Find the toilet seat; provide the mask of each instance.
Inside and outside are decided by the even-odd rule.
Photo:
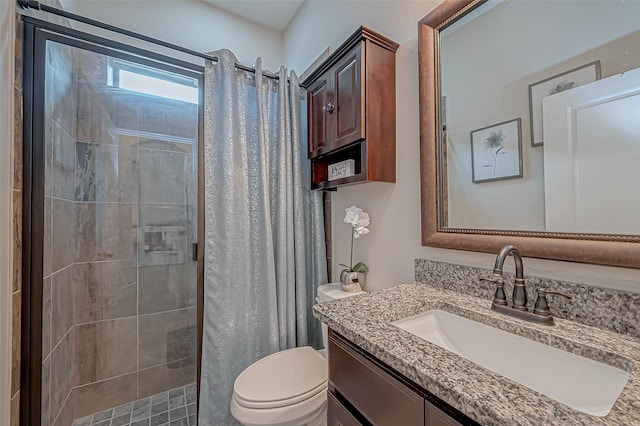
[[[259,360],[243,371],[236,380],[234,386],[234,396],[237,403],[245,407],[259,409],[284,407],[304,401],[327,389],[328,368],[326,359],[311,347],[307,346],[280,351]]]
[[[230,406],[233,416],[245,425],[273,425],[296,426],[303,424],[326,425],[326,394],[328,379],[328,365],[326,359],[309,346],[290,349],[275,353],[260,360],[250,366],[239,375],[234,384],[234,391]]]
[[[245,407],[239,403],[234,392],[230,404],[231,412],[235,419],[245,426],[299,426],[303,425],[312,426],[327,426],[327,398],[326,389],[320,392],[306,400],[295,404],[276,408],[270,408],[258,409]]]

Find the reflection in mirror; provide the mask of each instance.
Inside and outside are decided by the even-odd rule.
[[[439,34],[440,188],[439,228],[640,235],[640,139],[640,1],[602,1],[572,2],[564,0],[488,1],[441,30]],[[517,119],[521,126],[503,125]],[[518,160],[522,165],[522,173],[517,173]]]

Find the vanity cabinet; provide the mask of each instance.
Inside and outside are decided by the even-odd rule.
[[[329,362],[328,410],[328,426],[370,425],[391,426],[445,426],[478,425],[474,421],[437,398],[405,377],[330,329],[328,354]]]
[[[368,181],[395,182],[395,135],[396,131],[395,82],[395,54],[398,44],[363,26],[359,29],[317,68],[302,84],[307,90],[308,128],[308,155],[312,164],[312,189],[332,189],[342,185]],[[329,167],[346,160],[353,160],[353,175],[329,181]]]

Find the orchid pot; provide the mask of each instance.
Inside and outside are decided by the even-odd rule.
[[[364,286],[366,278],[365,273],[361,272],[355,272],[346,268],[341,271],[340,277],[340,281],[342,285],[342,290],[349,292],[361,292]]]

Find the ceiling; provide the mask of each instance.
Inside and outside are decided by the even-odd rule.
[[[205,2],[260,25],[279,31],[283,31],[287,26],[294,16],[299,8],[305,0],[203,0]]]

